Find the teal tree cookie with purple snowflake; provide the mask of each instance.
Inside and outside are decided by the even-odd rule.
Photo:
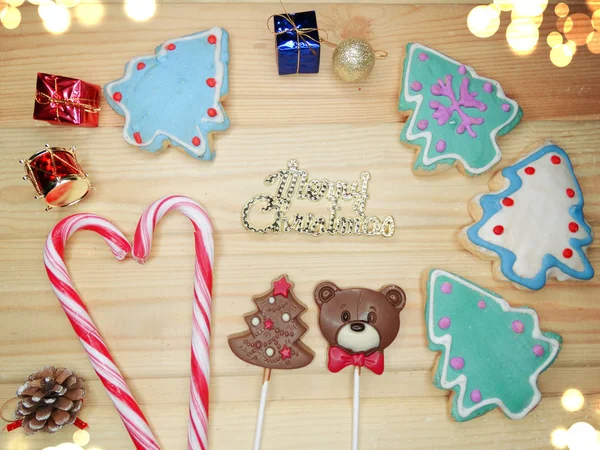
[[[457,163],[460,170],[469,175],[481,175],[501,160],[501,152],[496,137],[509,133],[519,122],[523,114],[517,102],[507,97],[497,81],[480,76],[471,68],[421,44],[409,43],[407,47],[399,106],[399,111],[412,111],[401,133],[400,141],[419,149],[414,166],[416,174],[430,174],[437,170],[444,170]]]
[[[156,48],[154,55],[137,57],[127,63],[123,77],[107,84],[104,88],[105,96],[112,109],[125,118],[123,137],[126,142],[148,152],[157,152],[170,144],[180,148],[197,159],[209,160],[214,157],[211,142],[211,133],[228,129],[229,121],[220,100],[228,94],[228,33],[218,26],[208,30],[180,38],[168,40]]]
[[[425,317],[430,350],[440,352],[437,368],[433,379],[435,387],[453,390],[451,415],[456,421],[465,421],[478,417],[498,407],[511,419],[522,419],[540,402],[542,395],[537,385],[538,376],[554,362],[561,348],[562,338],[558,334],[541,331],[536,311],[527,307],[513,308],[503,299],[496,294],[449,272],[435,269],[427,272]]]

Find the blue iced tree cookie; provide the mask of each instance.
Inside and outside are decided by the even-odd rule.
[[[561,281],[572,279],[579,280],[590,280],[594,275],[594,271],[587,257],[587,249],[593,240],[592,231],[583,214],[584,199],[567,152],[547,140],[543,145],[538,145],[515,163],[499,172],[490,182],[491,193],[475,197],[469,207],[475,223],[465,228],[460,235],[460,241],[470,251],[494,262],[493,271],[496,278],[511,281],[516,287],[532,290],[538,290],[544,287],[548,278],[553,277]]]
[[[458,276],[435,268],[426,273],[426,302],[425,317],[430,351],[441,351],[433,381],[436,388],[453,390],[451,414],[456,421],[466,421],[482,415],[498,407],[511,419],[522,419],[541,401],[542,395],[537,385],[538,376],[554,362],[561,348],[562,338],[558,334],[541,331],[536,311],[527,307],[513,308],[501,297]]]
[[[228,129],[229,121],[220,100],[228,94],[228,33],[221,28],[214,27],[208,30],[183,37],[169,40],[157,47],[154,55],[133,58],[126,66],[124,76],[107,84],[104,88],[105,96],[112,109],[125,118],[123,136],[126,142],[147,152],[157,152],[170,144],[183,149],[196,159],[211,160],[214,156],[211,143],[211,133]]]
[[[409,43],[407,47],[399,106],[400,111],[412,111],[402,131],[400,139],[409,146],[419,150],[413,168],[416,174],[431,174],[456,164],[461,171],[470,176],[483,174],[501,160],[501,152],[496,138],[509,132],[520,122],[523,113],[516,101],[507,97],[497,81],[479,76],[473,69],[434,50],[418,43]]]

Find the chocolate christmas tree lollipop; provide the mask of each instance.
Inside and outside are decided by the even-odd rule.
[[[358,449],[358,431],[360,384],[360,367],[365,367],[380,376],[384,370],[384,357],[383,352],[396,338],[400,328],[400,314],[406,303],[405,292],[397,285],[386,285],[379,291],[361,288],[341,289],[331,282],[321,282],[314,291],[314,297],[319,309],[319,324],[322,334],[329,344],[328,363],[329,371],[336,373],[348,366],[354,366],[354,396],[352,450]]]
[[[297,300],[293,292],[293,285],[289,281],[286,275],[282,275],[278,280],[272,282],[272,289],[262,295],[257,296],[252,299],[258,309],[244,316],[249,330],[229,336],[228,340],[231,349],[235,355],[244,361],[264,368],[263,383],[260,402],[254,446],[255,450],[260,448],[263,420],[271,369],[296,369],[306,366],[313,360],[314,352],[299,340],[309,329],[299,316],[308,309]]]

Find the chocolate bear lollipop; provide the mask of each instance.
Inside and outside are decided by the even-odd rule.
[[[277,280],[272,282],[272,289],[261,295],[252,298],[258,309],[244,316],[250,330],[229,336],[228,340],[231,349],[236,356],[246,362],[264,368],[263,382],[254,445],[255,450],[260,448],[263,420],[271,369],[294,369],[304,367],[312,361],[314,354],[300,339],[308,329],[307,325],[299,317],[308,309],[297,300],[293,292],[293,284],[288,281],[287,275],[283,275]]]
[[[379,291],[361,288],[341,289],[331,282],[321,282],[314,291],[314,297],[319,309],[319,325],[322,333],[329,345],[328,366],[330,371],[336,373],[348,366],[354,366],[354,396],[352,450],[358,450],[359,397],[360,399],[360,369],[364,366],[379,376],[384,370],[384,359],[383,350],[391,344],[398,334],[400,327],[400,313],[406,304],[406,296],[403,290],[395,285],[386,285]]]

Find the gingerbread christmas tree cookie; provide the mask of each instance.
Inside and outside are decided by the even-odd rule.
[[[401,141],[418,151],[414,166],[415,173],[422,175],[444,170],[456,164],[461,171],[468,175],[481,175],[501,160],[501,152],[496,138],[509,132],[519,123],[523,113],[517,102],[506,96],[499,82],[478,75],[474,69],[421,44],[409,43],[407,47],[399,106],[400,111],[411,112],[400,137]]]
[[[436,268],[425,273],[426,310],[425,315],[430,350],[440,352],[433,382],[439,389],[453,389],[451,415],[456,421],[466,421],[482,415],[498,407],[511,419],[522,419],[541,401],[542,395],[537,385],[538,376],[553,363],[561,348],[562,338],[558,334],[541,331],[537,314],[534,310],[526,307],[513,308],[500,296],[456,275]]]
[[[461,242],[469,251],[493,261],[495,278],[509,280],[517,287],[532,290],[538,290],[544,287],[548,278],[553,277],[561,281],[572,279],[579,280],[590,280],[594,275],[594,271],[587,257],[587,248],[592,242],[592,231],[583,214],[584,198],[567,153],[549,140],[529,152],[512,165],[499,172],[490,183],[492,193],[475,197],[468,208],[476,222],[465,228],[459,237]]]

